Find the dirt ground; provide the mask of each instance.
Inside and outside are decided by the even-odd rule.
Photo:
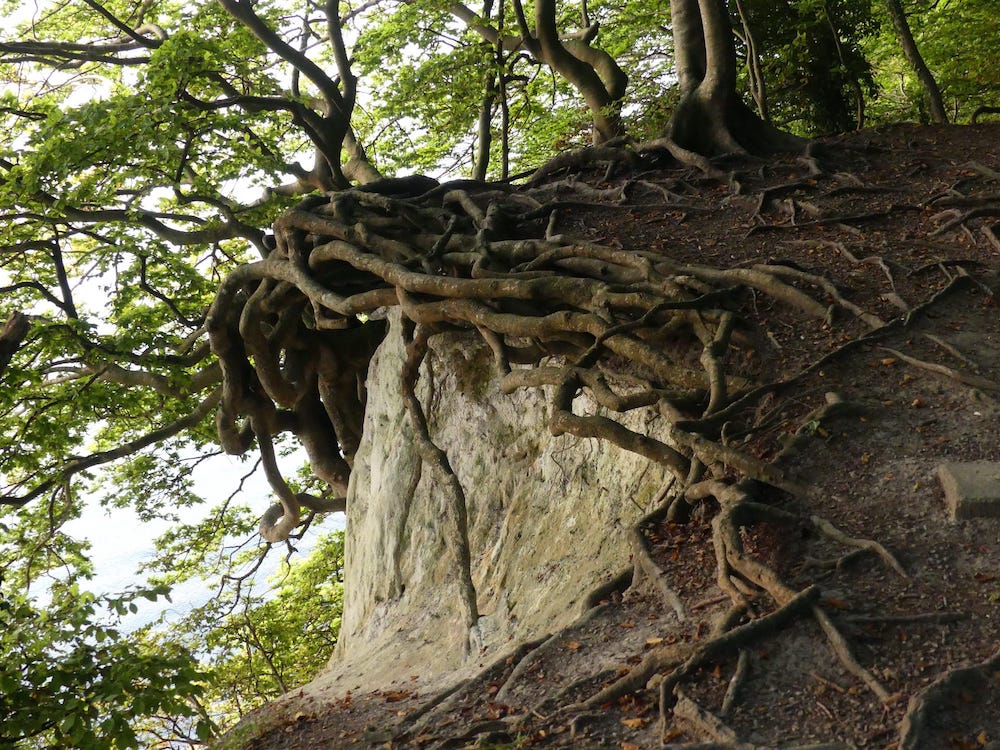
[[[290,701],[266,719],[273,730],[243,745],[249,750],[300,748],[512,748],[799,747],[967,750],[1000,747],[1000,517],[951,522],[935,471],[942,462],[1000,459],[1000,125],[959,127],[896,126],[825,141],[810,159],[720,163],[727,176],[706,177],[674,164],[582,172],[577,179],[608,194],[627,185],[624,202],[567,209],[558,228],[564,234],[723,268],[777,267],[793,283],[816,288],[818,275],[833,282],[826,293],[854,305],[855,314],[823,322],[749,291],[743,305],[754,314],[731,350],[727,370],[755,382],[776,382],[797,371],[807,373],[760,402],[759,429],[726,438],[747,454],[782,467],[812,489],[800,496],[758,486],[759,500],[788,513],[742,528],[745,552],[770,566],[790,589],[817,598],[771,625],[774,603],[758,597],[726,624],[734,633],[764,622],[761,632],[706,651],[696,650],[731,612],[731,600],[718,585],[712,539],[713,502],[695,502],[684,522],[654,518],[642,528],[652,558],[682,604],[682,621],[647,574],[611,592],[575,626],[505,657],[447,695],[419,694],[420,676],[402,680],[397,691],[341,696],[326,703]],[[875,552],[834,540],[808,520],[815,513],[852,538],[874,539],[893,555],[901,570]],[[649,672],[643,668],[675,649],[684,668],[661,707],[661,684],[677,667]],[[637,688],[599,701],[602,688],[631,673]],[[812,613],[823,610],[839,642]]]

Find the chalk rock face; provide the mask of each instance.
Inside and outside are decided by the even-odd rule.
[[[446,684],[474,671],[524,640],[541,636],[573,621],[581,613],[588,593],[629,566],[628,531],[635,522],[652,509],[670,481],[663,469],[607,443],[565,435],[554,438],[547,428],[552,389],[524,389],[505,396],[499,388],[491,352],[475,334],[437,335],[422,367],[417,392],[428,421],[431,439],[445,452],[466,496],[472,580],[477,593],[478,626],[469,631],[463,613],[454,526],[444,508],[455,498],[421,460],[400,392],[401,367],[406,355],[397,316],[370,366],[364,437],[355,461],[348,499],[344,612],[339,645],[323,680],[374,689],[418,678],[422,684]],[[656,436],[657,416],[637,412],[631,427]],[[593,404],[581,397],[573,405],[577,414],[597,414]]]

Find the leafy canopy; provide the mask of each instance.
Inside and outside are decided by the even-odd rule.
[[[59,747],[131,747],[173,733],[199,743],[215,721],[229,721],[259,701],[302,682],[318,669],[337,635],[343,550],[339,536],[324,536],[274,593],[249,593],[238,570],[254,567],[268,548],[253,533],[264,504],[240,491],[262,483],[257,463],[246,453],[229,488],[212,498],[191,478],[194,467],[218,451],[214,417],[222,396],[222,372],[207,342],[206,314],[219,286],[234,270],[267,255],[269,225],[305,192],[342,187],[357,175],[423,173],[500,176],[536,166],[562,150],[590,142],[594,114],[571,83],[532,49],[533,4],[520,25],[516,6],[502,1],[470,6],[439,0],[309,3],[276,0],[53,2],[34,7],[7,0],[2,11],[11,21],[0,34],[0,323],[13,313],[27,315],[29,332],[0,361],[0,639],[9,658],[0,668],[1,741]],[[747,28],[730,7],[743,66],[752,64],[747,29],[754,40],[775,123],[807,135],[854,128],[863,102],[870,122],[925,117],[925,105],[880,3],[863,0],[746,0]],[[625,129],[639,138],[661,134],[677,97],[668,1],[558,3],[555,23],[564,39],[590,33],[587,43],[613,60],[629,81],[619,105]],[[907,3],[915,38],[959,119],[1000,98],[994,51],[1000,44],[991,0]],[[117,595],[87,593],[93,571],[88,544],[64,532],[96,503],[133,509],[142,520],[169,522],[146,569],[152,587]],[[117,619],[130,611],[136,596],[157,600],[185,581],[227,576],[221,595],[179,626],[177,638],[153,629],[127,634]],[[330,493],[310,472],[291,483],[296,492]]]

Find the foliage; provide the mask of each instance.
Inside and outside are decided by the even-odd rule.
[[[203,654],[203,664],[209,680],[204,701],[220,724],[228,724],[263,703],[305,683],[319,672],[331,654],[339,633],[343,599],[343,532],[333,532],[320,537],[307,558],[294,561],[275,581],[273,590],[264,595],[243,595],[238,602],[231,598],[214,599],[171,627],[171,637],[180,637]]]
[[[994,62],[995,56],[985,51],[997,49],[1000,44],[1000,28],[996,21],[996,5],[988,0],[952,0],[943,2],[904,2],[910,26],[922,55],[937,81],[953,122],[966,122],[979,106],[997,106],[1000,101],[1000,72]],[[881,121],[908,120],[929,122],[928,106],[922,89],[907,61],[901,56],[891,24],[878,5],[878,32],[866,42],[866,51],[877,73],[880,96],[873,106],[873,114]]]
[[[144,723],[165,715],[173,721],[186,719],[195,738],[206,739],[212,730],[211,722],[199,706],[206,676],[187,649],[143,649],[104,620],[136,610],[135,597],[144,597],[154,601],[164,593],[158,588],[138,590],[124,596],[99,598],[81,589],[76,582],[54,581],[49,586],[44,604],[20,591],[0,589],[0,648],[5,655],[0,665],[0,745],[58,748],[151,748],[151,738],[144,734]]]
[[[591,118],[574,87],[515,43],[501,52],[442,0],[344,2],[340,8],[354,72],[343,69],[327,20],[315,4],[111,0],[45,4],[26,17],[15,2],[3,4],[13,20],[0,37],[0,302],[0,321],[15,310],[30,318],[30,332],[10,362],[0,367],[0,484],[4,646],[17,657],[2,667],[6,737],[33,735],[35,743],[125,746],[159,714],[193,717],[183,731],[205,732],[208,725],[188,700],[200,697],[227,719],[315,673],[336,638],[341,597],[342,540],[324,536],[308,561],[294,565],[273,599],[249,593],[235,582],[184,624],[183,647],[151,630],[133,639],[101,619],[131,608],[131,599],[87,595],[78,584],[93,573],[87,545],[66,535],[64,526],[81,515],[88,497],[169,524],[144,572],[157,587],[136,594],[162,597],[166,587],[256,564],[267,549],[253,533],[263,507],[250,507],[235,496],[258,466],[244,455],[246,473],[232,497],[207,499],[192,478],[192,468],[218,448],[215,415],[222,396],[223,371],[208,342],[209,310],[222,282],[268,253],[268,228],[303,192],[340,186],[330,164],[351,155],[347,126],[383,173],[429,172],[450,177],[471,174],[480,109],[486,106],[492,137],[488,175],[531,169],[560,151],[590,142]],[[921,99],[879,6],[868,0],[749,0],[776,123],[808,134],[853,128],[859,99],[880,95],[869,112],[880,120],[921,116]],[[596,22],[594,45],[610,53],[630,79],[623,110],[630,133],[641,138],[661,135],[676,99],[668,0],[590,3],[585,20],[576,6],[560,4],[557,22],[563,33]],[[911,3],[911,21],[926,58],[962,118],[1000,96],[1000,80],[990,54],[1000,43],[990,0]],[[512,4],[489,3],[469,9],[504,34],[519,35]],[[41,695],[54,708],[74,694],[63,717],[26,710]],[[325,496],[324,484],[312,476],[291,489]],[[206,651],[212,677],[199,671],[190,654]],[[351,109],[348,83],[359,77],[359,102]]]
[[[871,67],[862,50],[862,42],[876,29],[870,0],[752,0],[748,4],[752,26],[761,52],[763,73],[767,85],[773,120],[780,125],[807,135],[841,132],[855,127],[858,94],[869,97],[874,91]]]

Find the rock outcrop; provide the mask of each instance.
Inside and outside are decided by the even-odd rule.
[[[370,366],[364,438],[356,458],[349,492],[346,546],[345,603],[340,640],[329,669],[313,687],[343,682],[345,688],[375,689],[416,676],[421,684],[441,686],[473,671],[521,641],[553,631],[577,618],[591,590],[616,576],[629,564],[626,534],[670,486],[664,469],[607,443],[551,434],[547,426],[550,409],[546,390],[522,390],[506,396],[499,389],[491,352],[476,336],[457,333],[434,337],[417,388],[434,442],[445,452],[465,492],[468,516],[468,537],[479,618],[471,632],[464,622],[458,565],[443,504],[454,501],[422,464],[400,393],[400,372],[406,353],[397,317]],[[633,420],[649,419],[641,430],[656,433],[656,415],[635,414]],[[578,399],[577,413],[594,413],[594,405]]]

